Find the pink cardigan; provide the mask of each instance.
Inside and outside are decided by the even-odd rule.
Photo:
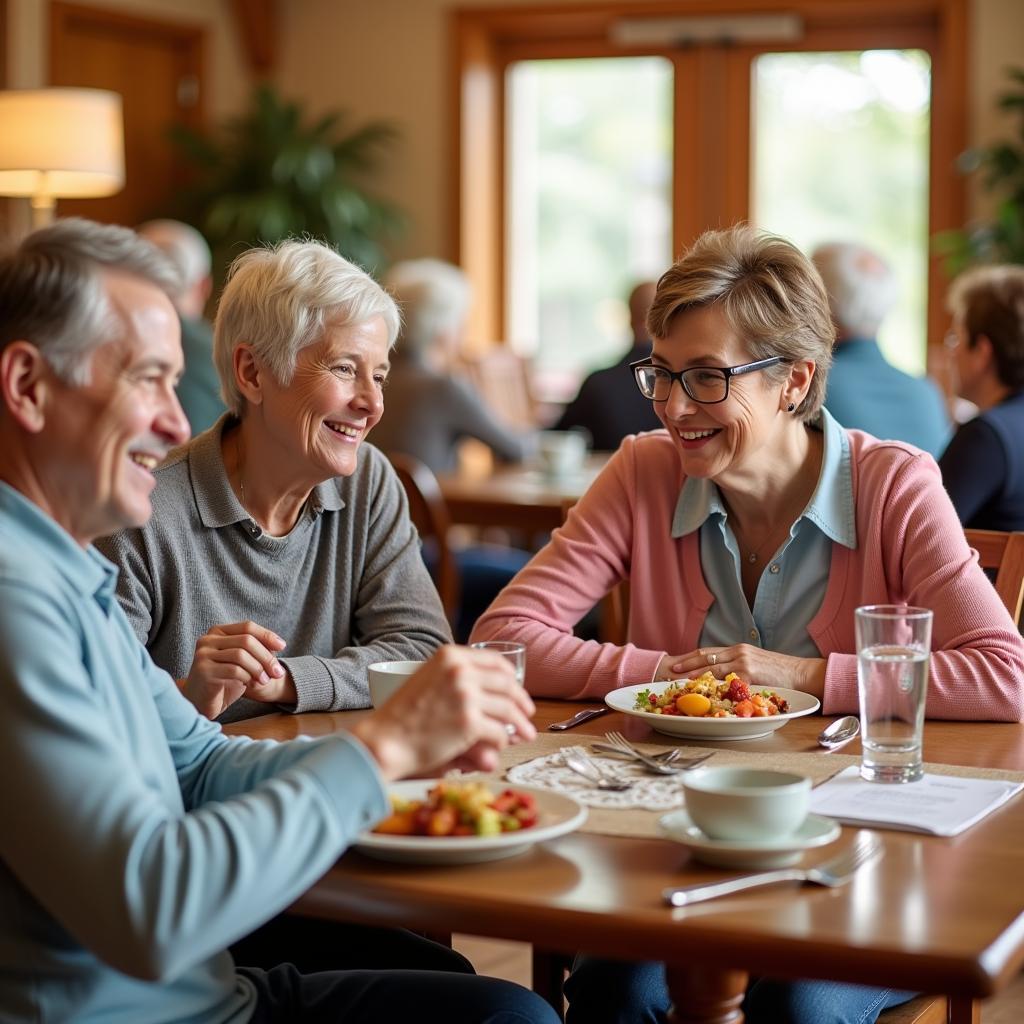
[[[651,680],[664,654],[695,650],[713,594],[707,589],[700,566],[698,533],[672,538],[673,513],[685,478],[675,449],[665,430],[628,437],[549,543],[502,592],[474,629],[472,640],[501,638],[526,642],[528,649],[527,683],[532,694],[571,699],[599,698],[613,688]],[[809,624],[809,633],[828,663],[822,704],[824,714],[856,712],[858,704],[853,610],[860,605],[903,602],[934,609],[933,649],[926,715],[938,719],[1020,721],[1024,716],[1024,642],[969,547],[932,457],[909,446],[849,431],[858,547],[855,551],[833,544],[829,582],[822,605]],[[622,579],[630,580],[629,642],[623,647],[576,639],[571,628]]]

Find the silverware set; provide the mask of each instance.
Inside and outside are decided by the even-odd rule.
[[[678,748],[673,748],[663,753],[648,754],[632,746],[621,733],[612,731],[605,735],[606,742],[595,741],[591,745],[591,750],[604,754],[608,754],[639,763],[649,772],[660,775],[676,775],[689,770],[704,762],[713,755],[714,751],[685,759]],[[586,778],[599,788],[606,790],[625,790],[631,787],[635,780],[613,773],[590,758],[582,748],[576,746],[566,751],[563,756],[566,766]]]

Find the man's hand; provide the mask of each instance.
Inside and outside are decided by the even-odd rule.
[[[214,719],[243,694],[255,700],[278,703],[295,703],[297,698],[293,681],[274,655],[285,647],[285,641],[275,633],[251,621],[215,626],[197,640],[195,656],[187,678],[181,684],[182,691],[198,710],[208,718]]]
[[[353,727],[353,733],[368,747],[386,781],[429,771],[440,772],[454,764],[490,771],[498,765],[498,751],[512,741],[533,739],[537,733],[529,719],[536,709],[523,687],[516,682],[511,663],[500,655],[448,645],[440,650],[414,674],[386,704]],[[513,727],[514,737],[506,727]]]

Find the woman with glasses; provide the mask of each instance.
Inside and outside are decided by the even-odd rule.
[[[1024,266],[989,266],[966,272],[953,282],[947,302],[954,321],[945,341],[953,353],[959,394],[979,408],[979,416],[960,427],[939,462],[945,485],[964,527],[1007,531],[1024,530],[1024,325]]]
[[[1024,642],[969,549],[932,457],[912,447],[841,428],[822,407],[834,336],[825,289],[810,261],[788,242],[746,227],[704,234],[661,279],[647,320],[654,346],[651,357],[632,366],[636,385],[652,403],[665,429],[627,438],[548,544],[502,593],[475,628],[472,638],[519,640],[528,646],[527,686],[534,695],[597,700],[613,688],[646,681],[735,672],[752,685],[797,688],[819,697],[826,715],[857,711],[854,609],[859,605],[906,602],[935,610],[927,715],[934,718],[1020,720],[1024,711]],[[581,958],[566,987],[572,1023],[661,1020],[669,1002],[664,973],[658,964],[616,964]],[[749,989],[745,1011],[749,1022],[867,1022],[909,994],[815,982],[779,983],[762,980]],[[571,631],[582,615],[622,580],[630,583],[628,642],[623,646],[580,641]]]

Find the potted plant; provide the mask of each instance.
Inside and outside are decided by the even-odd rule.
[[[943,232],[936,236],[936,246],[946,259],[947,269],[952,276],[974,263],[1024,263],[1024,67],[1007,70],[1014,86],[998,98],[998,108],[1019,115],[1016,138],[969,150],[960,159],[961,168],[967,173],[983,171],[982,185],[988,191],[995,192],[999,197],[993,222],[973,224],[964,229]]]
[[[395,131],[388,123],[372,122],[343,132],[344,115],[336,111],[309,122],[300,103],[283,100],[270,86],[262,85],[255,90],[249,110],[205,134],[177,125],[172,131],[172,139],[195,169],[193,182],[179,197],[180,218],[194,224],[210,242],[217,270],[221,273],[232,258],[249,246],[296,236],[307,236],[331,243],[345,256],[371,271],[383,264],[382,240],[398,231],[403,219],[395,206],[369,192],[362,184],[376,166],[384,150],[395,141]]]

